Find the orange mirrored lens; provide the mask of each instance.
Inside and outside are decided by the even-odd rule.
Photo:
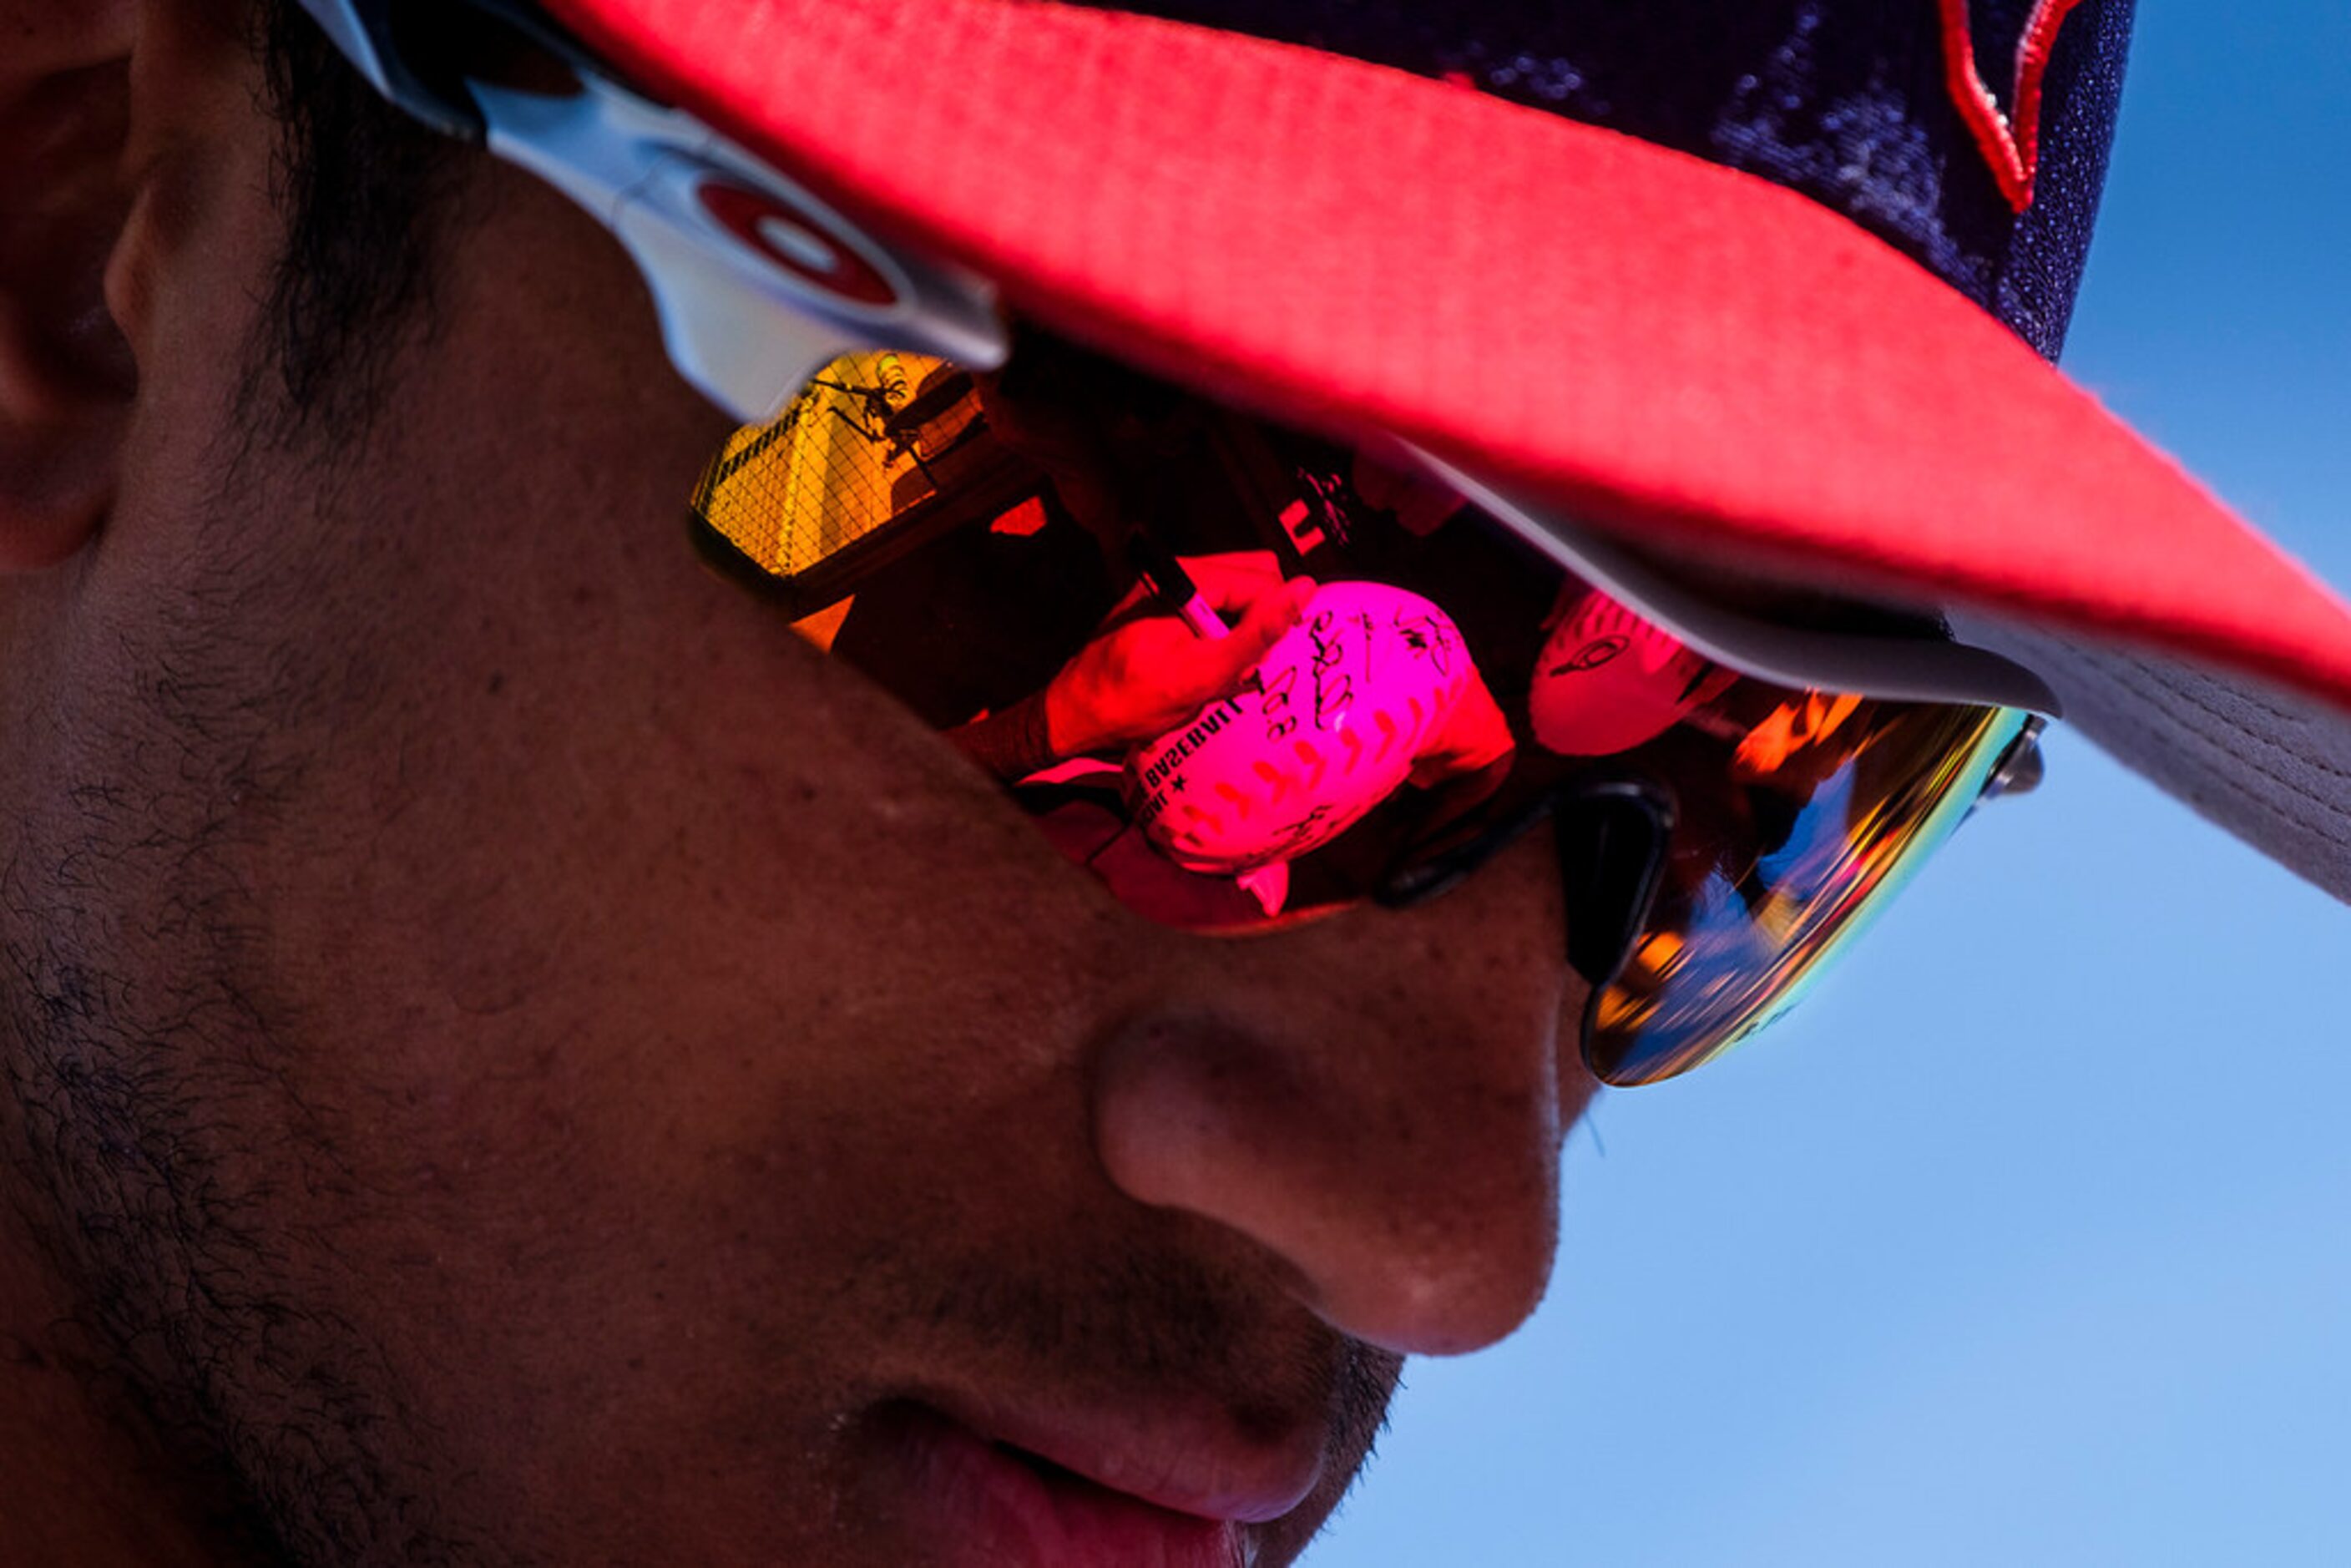
[[[1813,693],[1779,703],[1742,731],[1734,724],[1712,739],[1729,764],[1715,778],[1682,772],[1672,851],[1654,904],[1620,974],[1595,998],[1586,1052],[1595,1072],[1610,1082],[1633,1085],[1672,1076],[1709,1060],[1792,1007],[1827,959],[1854,937],[1957,827],[2024,727],[2024,716],[1999,710],[1823,700]],[[1701,761],[1686,740],[1682,762]]]
[[[1475,846],[1583,779],[1652,779],[1675,800],[1677,820],[1664,891],[1626,968],[1596,1004],[1593,1061],[1604,1075],[1643,1082],[1698,1061],[1768,1018],[1972,801],[2014,716],[1781,690],[1719,668],[1556,566],[1430,480],[1389,470],[1355,451],[1270,427],[1071,349],[1040,340],[987,376],[910,354],[858,353],[828,366],[775,423],[738,432],[712,463],[693,499],[706,554],[778,601],[805,638],[890,691],[1003,784],[1055,846],[1137,912],[1188,931],[1248,930],[1384,896],[1438,852]]]

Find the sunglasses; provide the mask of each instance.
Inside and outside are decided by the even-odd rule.
[[[401,33],[360,0],[304,0],[345,55],[392,102],[550,181],[606,224],[643,270],[680,373],[743,422],[693,491],[690,528],[710,564],[772,601],[809,643],[887,690],[999,783],[1052,846],[1134,912],[1186,933],[1250,935],[1365,905],[1402,907],[1438,895],[1531,831],[1547,823],[1567,902],[1568,960],[1590,985],[1583,1056],[1604,1082],[1646,1084],[1698,1066],[1782,1015],[1983,799],[2031,785],[2047,688],[2021,666],[1949,640],[1936,622],[1664,562],[1376,432],[1332,441],[1155,378],[1008,317],[984,281],[873,239],[799,184],[688,114],[646,99],[528,5],[496,0],[404,11]]]

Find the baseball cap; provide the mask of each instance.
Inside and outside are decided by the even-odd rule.
[[[2195,807],[2342,898],[2351,891],[2351,612],[2311,576],[2053,368],[2087,253],[2131,24],[2127,0],[1805,0],[1741,8],[1683,0],[1408,6],[1398,0],[1167,0],[1142,9],[1015,0],[549,0],[545,9],[661,97],[693,110],[879,232],[989,280],[1009,309],[1169,377],[1324,434],[1401,439],[1527,512],[1603,533],[1659,569],[1722,572],[1941,612],[1959,638],[2024,663],[2089,736]]]

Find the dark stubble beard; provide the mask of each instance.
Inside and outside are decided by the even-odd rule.
[[[83,1360],[77,1371],[107,1414],[149,1445],[227,1562],[268,1563],[506,1563],[520,1559],[444,1526],[417,1462],[434,1448],[379,1346],[326,1303],[350,1299],[333,1238],[295,1234],[276,1195],[290,1186],[337,1207],[360,1197],[338,1152],[343,1107],[319,1103],[297,1089],[303,1021],[267,982],[272,911],[250,894],[241,868],[301,785],[322,714],[352,700],[352,671],[322,671],[263,639],[305,585],[297,551],[246,548],[201,553],[169,604],[58,667],[125,672],[108,691],[77,673],[39,716],[41,775],[22,783],[28,809],[0,827],[0,1150],[6,1162],[5,1196],[76,1303],[61,1334]],[[264,466],[284,480],[299,422],[257,427],[232,419],[208,518],[266,517],[272,487],[247,483]]]
[[[273,1181],[339,1181],[327,1119],[286,1093],[277,1066],[287,1050],[281,1033],[238,978],[252,930],[232,882],[206,879],[219,845],[213,832],[128,841],[117,810],[88,785],[75,789],[84,837],[16,844],[5,873],[8,939],[0,948],[0,1040],[14,1202],[70,1291],[82,1379],[114,1416],[151,1442],[232,1561],[308,1563],[362,1561],[394,1542],[403,1561],[456,1561],[434,1531],[416,1528],[417,1500],[392,1479],[381,1453],[402,1413],[387,1403],[381,1358],[350,1323],[320,1308],[300,1272],[319,1268],[319,1244],[279,1229],[267,1188]],[[101,907],[85,876],[154,887],[132,863],[174,858],[173,880],[135,908]],[[115,943],[140,941],[135,963]]]
[[[265,980],[272,911],[250,896],[239,866],[303,779],[302,737],[353,693],[350,672],[323,672],[260,639],[291,594],[308,592],[298,555],[246,542],[195,558],[172,602],[99,652],[87,667],[131,672],[108,692],[69,676],[76,696],[40,714],[47,768],[21,819],[0,822],[0,1145],[10,1201],[72,1293],[84,1380],[113,1416],[151,1443],[232,1562],[516,1562],[435,1520],[413,1461],[432,1450],[378,1347],[336,1312],[333,1239],[289,1234],[275,1190],[348,1197],[334,1107],[304,1097],[293,1085],[302,1022]],[[367,443],[404,348],[432,332],[432,287],[455,154],[374,99],[288,0],[262,0],[252,15],[262,78],[285,145],[276,167],[289,232],[218,444],[208,517],[268,517],[292,471],[321,507]]]
[[[83,754],[170,758],[175,787],[158,799],[148,778],[74,777],[61,783],[37,821],[19,824],[0,870],[0,1062],[5,1062],[0,1127],[12,1167],[11,1197],[70,1290],[87,1382],[186,1477],[195,1507],[235,1559],[305,1563],[486,1561],[481,1542],[456,1541],[432,1519],[417,1488],[396,1479],[388,1454],[424,1452],[382,1355],[354,1325],[319,1304],[340,1298],[313,1277],[335,1265],[331,1239],[287,1234],[271,1188],[298,1183],[315,1195],[350,1186],[337,1153],[336,1109],[306,1102],[287,1079],[297,1031],[254,981],[269,915],[247,897],[235,873],[239,831],[288,779],[251,777],[238,763],[263,754],[235,732],[254,719],[204,681],[159,697],[141,747],[94,747]],[[150,669],[201,670],[166,651]]]

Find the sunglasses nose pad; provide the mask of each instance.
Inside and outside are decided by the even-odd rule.
[[[1662,877],[1675,813],[1671,800],[1652,785],[1619,780],[1562,789],[1553,799],[1552,817],[1566,910],[1567,956],[1572,966],[1596,993],[1618,974],[1641,934]]]

